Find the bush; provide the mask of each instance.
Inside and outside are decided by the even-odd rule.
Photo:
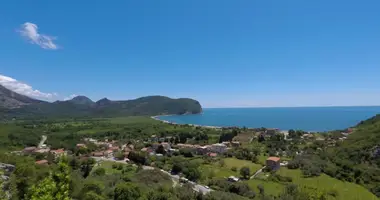
[[[119,170],[122,170],[123,168],[123,164],[119,163],[117,166],[118,171]]]
[[[335,189],[331,189],[331,190],[327,192],[327,194],[333,197],[338,197],[339,194],[337,190]]]
[[[237,167],[232,167],[231,170],[235,172],[237,171]]]
[[[105,175],[106,172],[104,168],[98,168],[92,173],[97,176],[101,176]]]

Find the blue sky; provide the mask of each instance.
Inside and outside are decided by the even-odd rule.
[[[295,0],[289,1],[259,1],[201,0],[133,1],[30,1],[6,0],[1,2],[0,11],[0,83],[17,91],[36,97],[49,100],[62,99],[74,94],[83,94],[95,100],[105,97],[112,99],[128,99],[149,95],[164,95],[172,97],[189,97],[198,99],[205,107],[315,106],[348,105],[380,105],[380,0],[350,1],[352,0],[316,1]]]

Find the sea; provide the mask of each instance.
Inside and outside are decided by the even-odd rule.
[[[271,108],[204,108],[202,114],[186,115],[157,116],[158,119],[180,124],[189,124],[205,126],[230,127],[232,126],[252,128],[258,128],[262,127],[269,128],[277,128],[281,130],[287,130],[291,129],[315,132],[319,132],[345,129],[354,126],[360,122],[376,115],[376,114],[380,114],[380,106],[352,106],[348,107],[305,107]]]

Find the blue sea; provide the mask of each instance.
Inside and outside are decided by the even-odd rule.
[[[203,114],[189,115],[160,116],[159,119],[181,124],[191,124],[209,126],[213,126],[226,127],[233,126],[255,128],[263,127],[270,128],[278,128],[282,130],[297,129],[307,131],[325,131],[343,129],[354,126],[361,121],[380,113],[380,106],[368,106],[362,107],[357,106],[353,107],[303,107],[281,108],[209,108],[203,109]]]

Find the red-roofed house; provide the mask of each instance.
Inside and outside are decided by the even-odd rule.
[[[42,165],[47,165],[48,163],[48,161],[46,160],[38,160],[40,161],[36,161],[35,164]]]
[[[66,151],[62,148],[63,149],[52,150],[50,151],[54,156],[56,158],[63,156],[67,155],[66,154]]]
[[[280,168],[280,158],[278,157],[269,157],[266,161],[266,166],[272,170],[276,170]]]
[[[208,153],[208,156],[211,157],[216,157],[217,155],[217,153]]]

